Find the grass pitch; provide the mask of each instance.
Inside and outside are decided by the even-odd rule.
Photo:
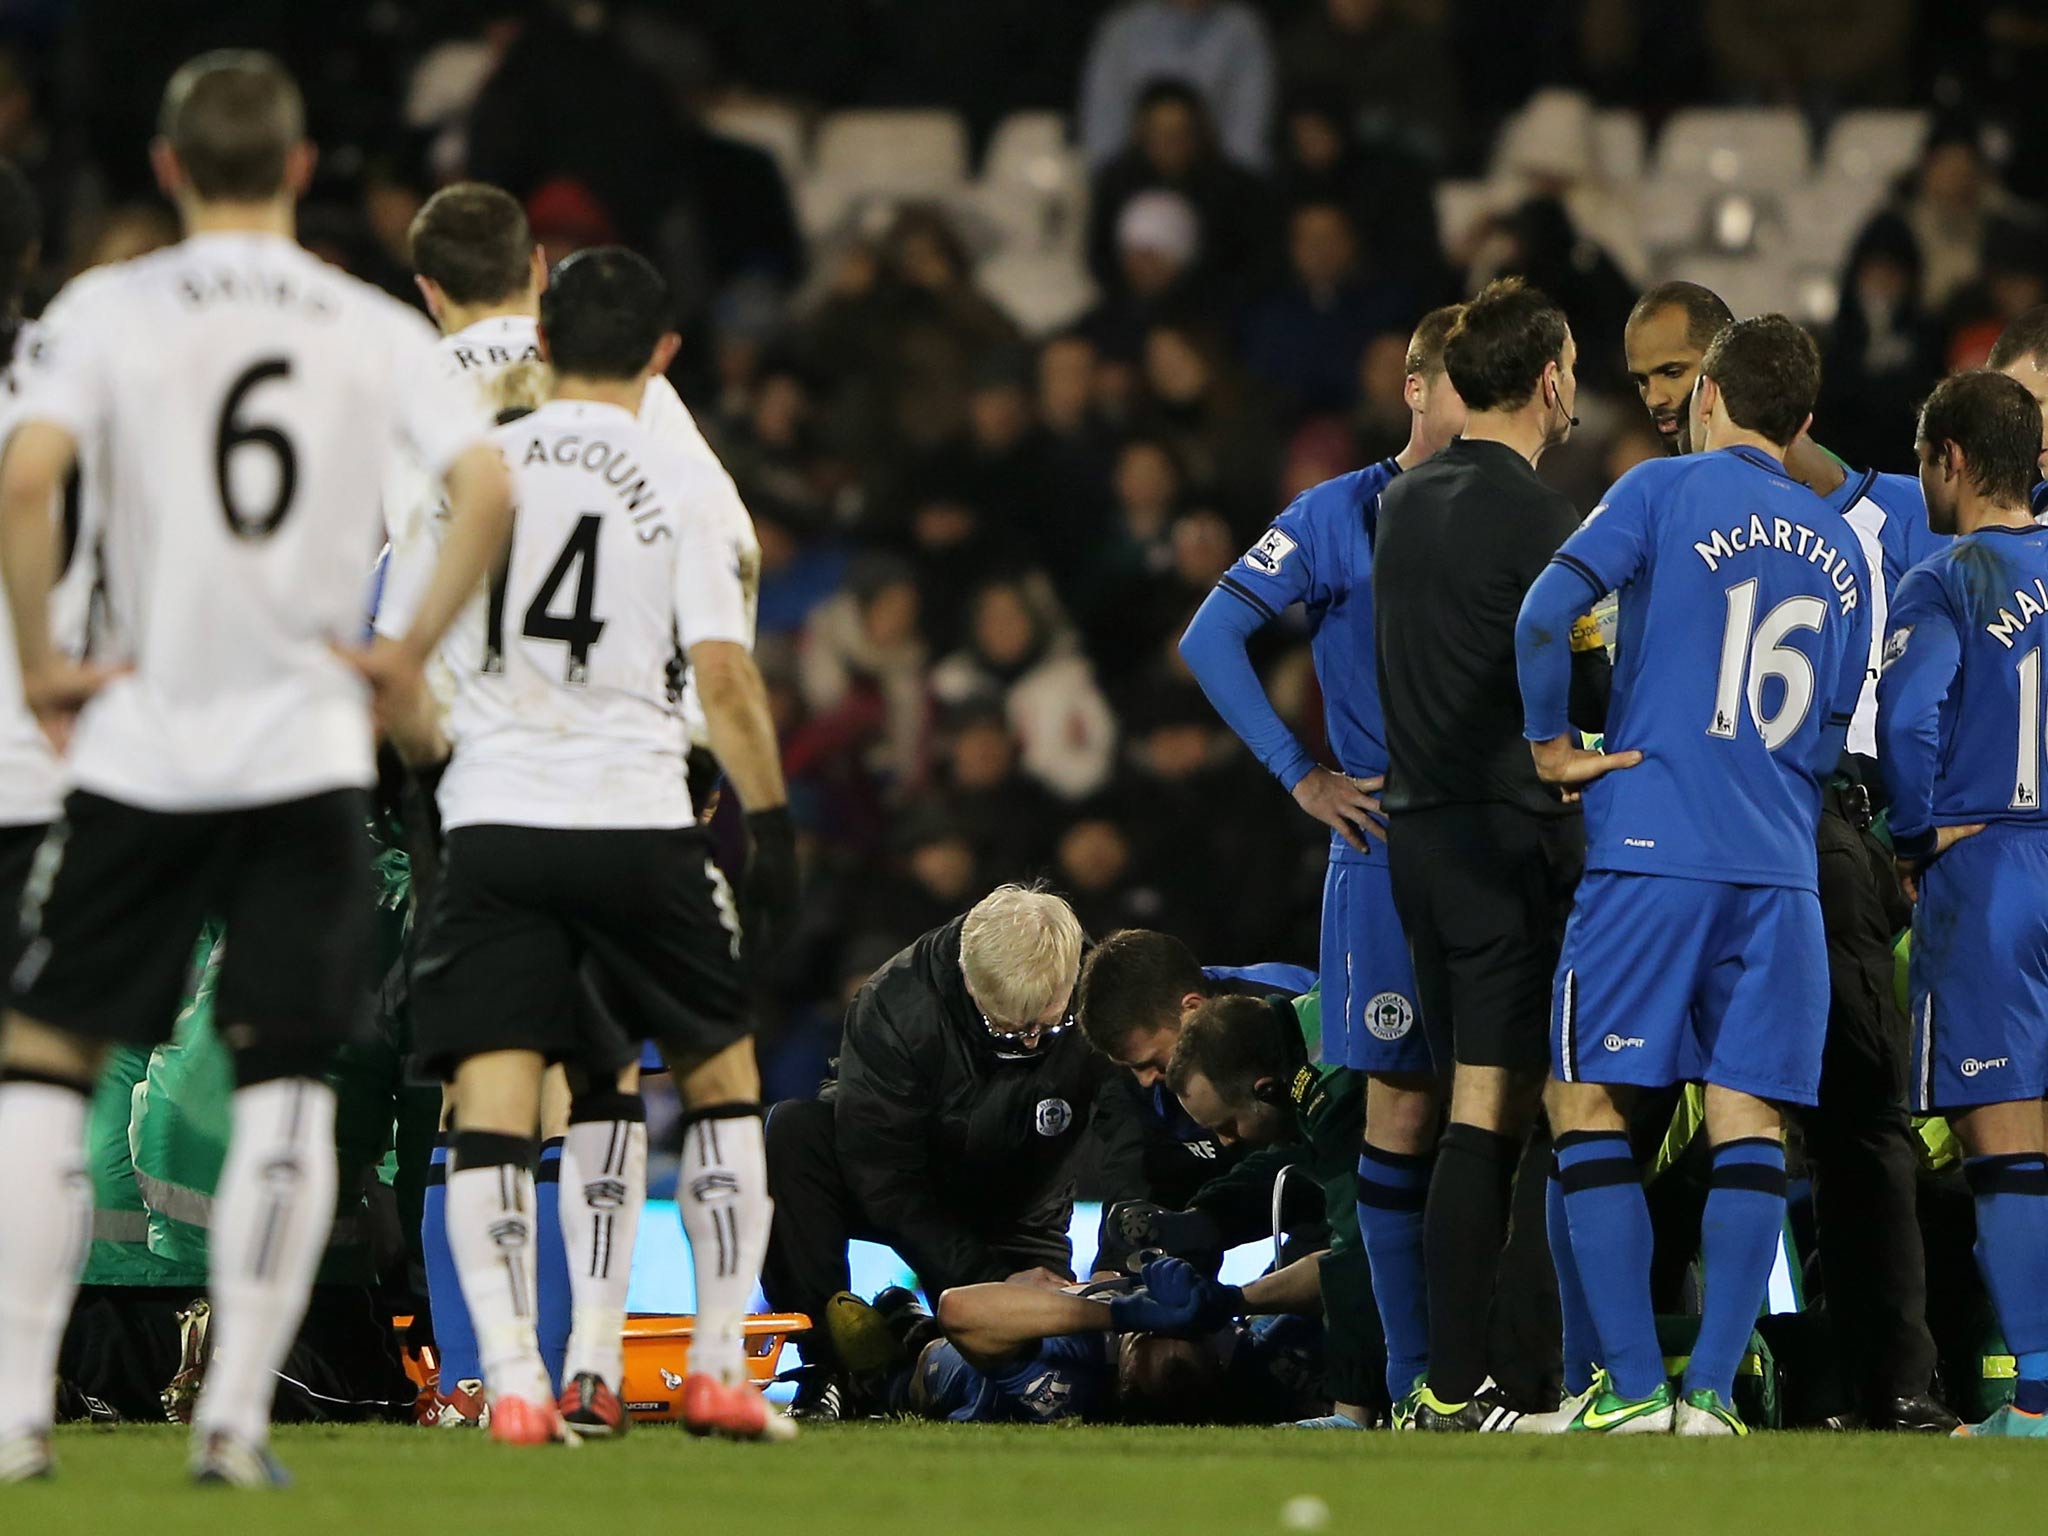
[[[1048,1536],[1062,1531],[1120,1536],[1259,1536],[1315,1526],[1287,1523],[1282,1509],[1306,1494],[1328,1506],[1327,1531],[1491,1536],[1578,1531],[1820,1536],[2037,1529],[2048,1493],[2048,1446],[1859,1435],[1767,1435],[1740,1441],[1347,1435],[1281,1431],[949,1426],[906,1424],[816,1428],[783,1448],[698,1442],[665,1427],[640,1426],[623,1443],[565,1450],[509,1451],[472,1434],[395,1427],[281,1430],[277,1446],[298,1484],[280,1495],[190,1489],[183,1481],[184,1434],[155,1426],[59,1432],[60,1480],[0,1491],[0,1532],[23,1536],[242,1536],[400,1536],[447,1532],[495,1536],[562,1532],[815,1533],[822,1536]]]

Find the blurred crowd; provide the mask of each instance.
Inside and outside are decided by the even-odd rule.
[[[1444,248],[1434,189],[1485,164],[1498,124],[1541,87],[1567,84],[1656,121],[1695,102],[1791,103],[1815,123],[1856,105],[1937,106],[1922,158],[1851,245],[1829,334],[1819,437],[1851,461],[1901,469],[1912,408],[1941,372],[1978,361],[2005,319],[2048,296],[2048,159],[2035,154],[2048,26],[2034,6],[1973,0],[1148,0],[707,0],[694,5],[512,0],[318,7],[247,0],[193,8],[43,0],[0,13],[0,153],[30,172],[50,212],[44,284],[175,238],[138,149],[171,64],[208,42],[263,43],[304,79],[323,168],[301,234],[320,253],[410,299],[404,230],[425,194],[460,175],[499,183],[523,199],[550,255],[621,240],[656,258],[676,286],[686,341],[675,379],[746,496],[764,548],[760,638],[809,859],[808,926],[783,956],[762,1044],[768,1098],[808,1097],[834,1046],[846,992],[896,949],[1002,880],[1048,875],[1095,934],[1127,924],[1177,932],[1206,960],[1313,960],[1327,835],[1272,786],[1200,697],[1174,644],[1203,595],[1290,496],[1404,443],[1403,355],[1415,319],[1494,274],[1525,273],[1567,309],[1580,342],[1586,431],[1543,470],[1588,505],[1615,474],[1661,449],[1629,394],[1620,337],[1635,285],[1566,193],[1545,181]],[[976,145],[1011,111],[1059,108],[1087,165],[1085,253],[1095,299],[1073,322],[1035,332],[978,281],[974,225],[940,203],[902,201],[807,241],[776,158],[711,126],[714,104],[767,97],[804,109],[942,104],[962,114]],[[1305,646],[1283,619],[1255,654],[1296,735],[1317,745],[1322,711]]]

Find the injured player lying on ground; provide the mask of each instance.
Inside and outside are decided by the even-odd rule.
[[[1328,1409],[1320,1394],[1322,1346],[1320,1322],[1293,1309],[1315,1300],[1317,1254],[1239,1289],[1206,1278],[1178,1258],[1150,1257],[1137,1276],[1102,1271],[1086,1284],[1053,1287],[1010,1281],[947,1289],[933,1317],[906,1288],[892,1287],[868,1302],[841,1292],[827,1308],[827,1326],[853,1380],[856,1412],[960,1422],[1049,1423],[1059,1421],[1246,1424],[1285,1422]]]

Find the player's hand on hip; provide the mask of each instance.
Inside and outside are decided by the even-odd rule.
[[[91,665],[54,655],[23,677],[23,697],[55,751],[62,754],[66,749],[78,714],[92,697],[125,669]]]
[[[1529,743],[1537,774],[1544,782],[1570,790],[1589,784],[1611,772],[1632,768],[1644,761],[1641,751],[1595,752],[1579,747],[1575,733],[1567,732],[1548,740]]]
[[[1384,775],[1355,778],[1315,766],[1292,788],[1293,799],[1308,813],[1340,834],[1354,849],[1365,852],[1367,836],[1384,842],[1386,837],[1378,792],[1384,787]]]
[[[1920,859],[1899,858],[1895,861],[1902,884],[1910,900],[1917,902],[1919,898],[1919,877],[1929,865],[1944,854],[1956,843],[1984,832],[1988,824],[1967,824],[1952,826],[1943,826],[1936,829],[1936,844],[1933,852]]]

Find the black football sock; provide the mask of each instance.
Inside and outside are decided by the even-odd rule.
[[[1508,1229],[1513,1178],[1521,1147],[1520,1139],[1453,1121],[1442,1139],[1429,1189],[1424,1237],[1430,1331],[1429,1389],[1440,1402],[1457,1405],[1469,1401],[1485,1379],[1489,1319],[1495,1282]]]

